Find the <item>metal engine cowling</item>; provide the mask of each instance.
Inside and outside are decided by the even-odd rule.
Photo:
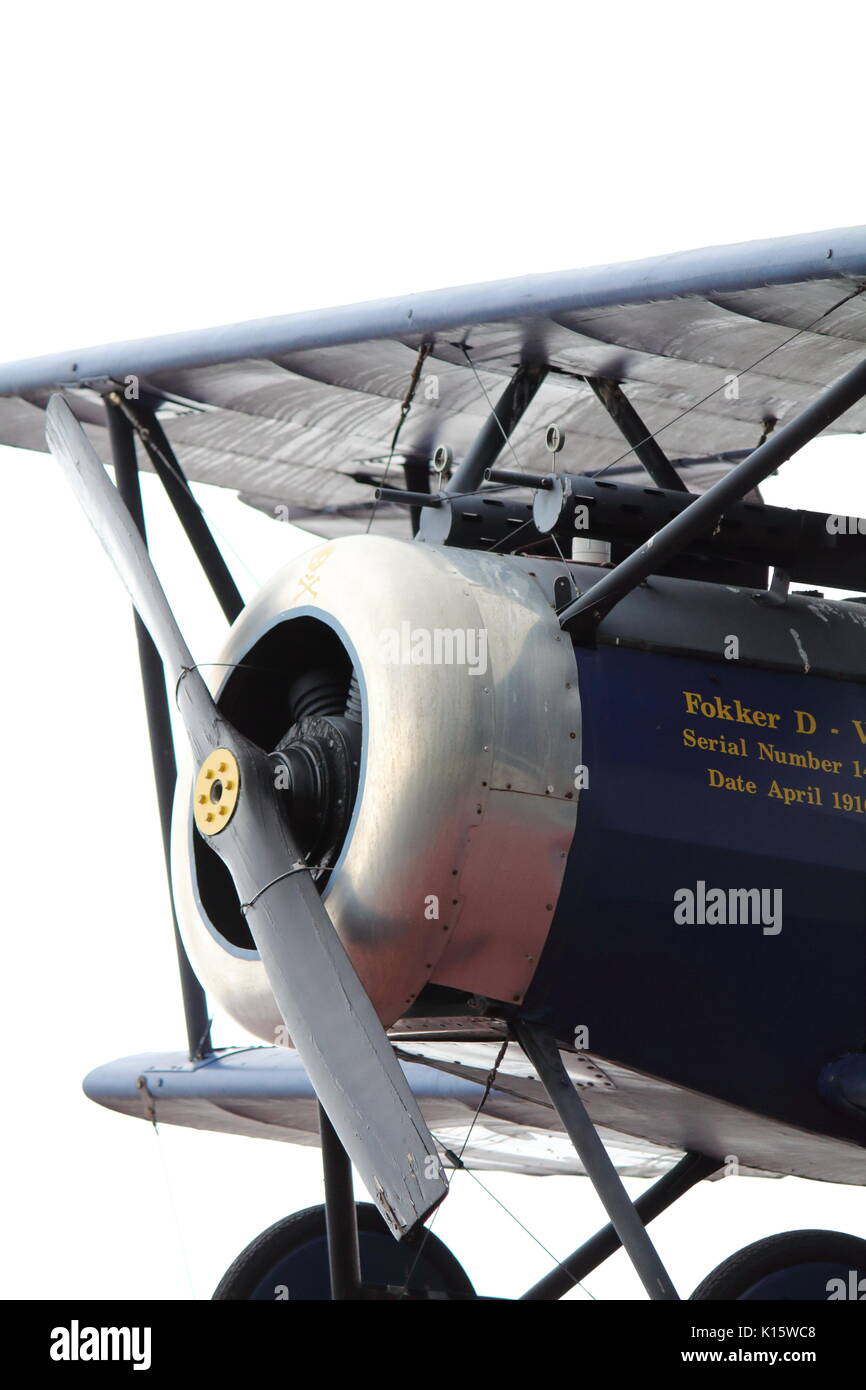
[[[552,921],[576,822],[575,766],[580,763],[581,725],[573,650],[531,568],[508,557],[356,535],[317,546],[286,565],[251,601],[231,630],[211,683],[220,705],[241,731],[271,749],[286,742],[300,765],[302,736],[322,764],[316,787],[334,827],[333,862],[321,862],[322,834],[311,859],[332,920],[385,1026],[401,1018],[428,982],[511,1002],[524,998]],[[212,850],[194,833],[191,802],[192,768],[181,765],[174,811],[172,857],[174,902],[186,948],[204,986],[228,1013],[255,1035],[272,1042],[281,1021],[230,881]],[[343,681],[350,719],[337,714],[337,693],[322,699],[302,729],[289,703],[300,677],[325,670],[336,693]],[[360,749],[350,788],[345,771],[360,699]],[[348,753],[331,751],[328,719],[349,735]],[[351,808],[338,806],[341,793],[354,797]]]

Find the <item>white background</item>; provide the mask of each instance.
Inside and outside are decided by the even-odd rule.
[[[685,5],[335,4],[163,4],[146,6],[30,4],[3,15],[0,359],[409,291],[865,221],[862,188],[863,20],[852,5]],[[84,1072],[110,1057],[183,1046],[183,1030],[129,605],[49,458],[0,448],[4,681],[0,753],[4,903],[3,1233],[3,1297],[206,1298],[235,1253],[270,1221],[322,1198],[316,1150],[150,1127],[96,1108],[79,1091]],[[683,1294],[723,1257],[758,1236],[793,1227],[826,1226],[866,1235],[864,1192],[790,1179],[769,1183],[733,1178],[700,1188],[652,1228]],[[434,1225],[485,1293],[516,1294],[549,1266],[548,1257],[463,1173]],[[602,1218],[591,1190],[579,1180],[484,1176],[483,1180],[557,1256],[569,1252]],[[205,662],[221,645],[222,622],[150,477],[143,479],[153,551],[197,659]],[[864,444],[855,439],[817,443],[765,489],[768,500],[864,514]],[[288,556],[298,537],[212,489],[197,489],[248,595]],[[643,1297],[621,1255],[586,1281],[595,1297]],[[238,1029],[218,1018],[217,1041],[238,1041]]]

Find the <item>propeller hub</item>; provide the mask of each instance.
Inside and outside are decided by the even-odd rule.
[[[207,755],[200,767],[196,777],[193,800],[194,817],[197,828],[204,835],[209,837],[217,834],[229,824],[237,804],[240,782],[240,775],[237,761],[231,751],[225,748],[217,748]]]

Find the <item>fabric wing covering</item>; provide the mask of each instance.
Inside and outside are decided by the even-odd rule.
[[[544,444],[544,428],[555,423],[566,433],[558,467],[643,484],[649,479],[585,379],[592,376],[617,380],[692,492],[704,490],[779,423],[788,420],[866,352],[866,226],[677,254],[638,262],[502,281],[63,353],[0,367],[0,443],[44,451],[44,408],[53,389],[61,388],[105,460],[109,453],[101,397],[111,384],[134,385],[158,407],[161,422],[188,478],[236,490],[246,502],[326,534],[366,528],[376,482],[405,485],[404,461],[426,464],[439,444],[447,446],[458,464],[519,363],[544,362],[549,373],[500,457],[500,465],[544,474],[553,464]],[[866,430],[866,399],[830,427],[833,434]],[[407,510],[382,505],[376,521],[409,531]],[[426,351],[395,449],[391,446],[422,346]]]

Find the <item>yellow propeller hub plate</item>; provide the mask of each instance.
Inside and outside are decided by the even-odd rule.
[[[238,800],[240,779],[238,764],[233,754],[225,748],[217,748],[206,757],[200,768],[195,781],[193,804],[195,824],[204,836],[217,835],[230,821]]]

